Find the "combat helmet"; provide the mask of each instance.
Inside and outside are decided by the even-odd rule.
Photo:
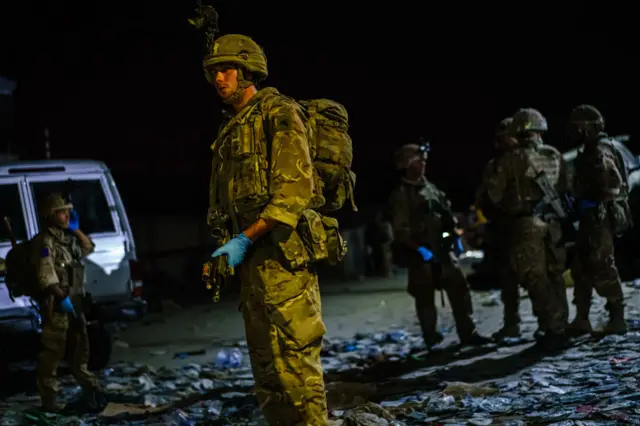
[[[605,125],[604,118],[598,109],[591,105],[583,104],[574,108],[570,115],[567,131],[571,136],[580,139],[591,136],[594,136],[604,131]]]
[[[509,130],[509,132],[515,135],[520,135],[529,132],[546,132],[548,129],[546,118],[537,110],[532,108],[521,108],[513,115],[511,124]]]
[[[238,34],[228,34],[215,39],[211,44],[210,50],[203,60],[203,66],[207,80],[213,85],[216,77],[209,72],[210,67],[220,64],[233,64],[240,67],[253,74],[258,82],[264,79],[268,76],[267,60],[263,50],[254,40],[247,36]]]
[[[68,209],[72,209],[73,205],[65,200],[62,195],[57,193],[54,193],[49,195],[43,199],[40,205],[39,212],[41,218],[46,219],[52,216],[56,212],[60,210]]]

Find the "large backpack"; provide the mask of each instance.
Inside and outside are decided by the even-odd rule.
[[[339,103],[328,99],[316,99],[298,102],[308,114],[307,128],[309,132],[310,150],[315,167],[323,184],[322,193],[326,203],[318,210],[322,212],[332,212],[341,209],[346,201],[350,200],[353,211],[357,211],[354,196],[354,192],[356,175],[351,171],[353,156],[352,141],[349,134],[348,114],[345,107]]]
[[[37,275],[35,266],[30,262],[30,258],[32,249],[31,240],[16,244],[7,254],[5,261],[6,274],[5,277],[5,283],[12,301],[19,297],[25,296],[32,297],[36,296],[36,291]]]
[[[616,233],[620,235],[625,233],[635,226],[629,202],[629,194],[632,189],[630,183],[629,176],[631,172],[627,166],[622,153],[618,147],[610,140],[606,141],[610,146],[615,156],[616,163],[624,185],[616,200],[616,203],[622,211],[624,217],[618,217],[614,225],[616,229]]]

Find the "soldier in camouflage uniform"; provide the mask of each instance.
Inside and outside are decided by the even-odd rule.
[[[393,250],[396,263],[408,267],[409,273],[408,291],[415,299],[416,310],[426,345],[429,349],[443,340],[443,336],[436,331],[437,317],[435,302],[435,289],[445,289],[451,305],[458,335],[462,344],[485,344],[490,340],[479,335],[471,317],[472,305],[466,278],[452,257],[452,251],[459,256],[464,250],[460,239],[455,232],[455,220],[450,209],[450,204],[444,193],[424,177],[427,158],[427,147],[414,144],[402,146],[396,154],[396,168],[405,172],[399,186],[392,192],[389,202],[391,222],[394,235]]]
[[[224,122],[212,147],[213,155],[208,223],[212,229],[226,229],[232,237],[213,253],[213,257],[227,255],[229,267],[235,267],[241,283],[241,305],[258,400],[269,425],[328,425],[328,417],[320,356],[323,336],[326,331],[322,318],[317,274],[309,265],[310,258],[296,227],[304,210],[317,207],[320,202],[314,187],[316,173],[310,156],[307,130],[299,104],[272,88],[257,89],[256,84],[267,76],[267,61],[262,49],[249,37],[241,35],[226,35],[214,40],[210,54],[204,60],[205,76],[215,87],[219,96],[231,109],[231,117]]]
[[[528,291],[539,325],[539,344],[551,347],[564,344],[568,309],[566,299],[566,292],[562,278],[565,260],[565,251],[561,243],[562,233],[560,223],[548,216],[549,206],[540,205],[544,194],[534,179],[538,172],[543,172],[559,195],[567,191],[567,175],[562,156],[555,148],[543,144],[542,135],[547,129],[546,119],[535,109],[520,109],[513,117],[509,133],[514,136],[518,146],[497,158],[494,171],[488,178],[486,184],[488,200],[498,207],[509,231],[508,249],[510,273]]]
[[[501,298],[503,305],[503,327],[491,337],[499,341],[506,337],[513,338],[520,337],[519,293],[517,279],[510,275],[508,252],[508,222],[500,214],[500,210],[487,198],[487,181],[495,172],[498,158],[517,146],[517,142],[508,132],[513,120],[510,116],[500,122],[496,131],[494,146],[497,152],[497,156],[490,160],[483,173],[481,184],[476,192],[476,200],[475,205],[482,209],[490,221],[487,231],[489,235],[489,246],[485,253],[485,257],[489,257],[501,289]]]
[[[83,313],[84,285],[85,274],[81,259],[94,251],[95,245],[79,228],[78,217],[71,204],[67,203],[60,194],[52,194],[42,201],[40,212],[43,229],[31,242],[32,252],[30,257],[33,261],[37,275],[37,288],[34,293],[38,295],[43,323],[41,338],[42,349],[38,357],[36,372],[36,378],[43,409],[47,411],[59,411],[65,406],[57,403],[58,382],[56,376],[57,368],[64,357],[67,346],[67,340],[71,340],[71,351],[70,367],[72,375],[82,388],[89,403],[96,409],[105,403],[98,379],[87,368],[89,357],[89,344],[85,319]]]
[[[576,161],[576,172],[574,178],[574,194],[580,217],[580,226],[576,241],[576,258],[571,270],[575,285],[574,290],[574,302],[577,312],[576,317],[569,327],[571,334],[584,334],[592,331],[589,319],[589,313],[593,288],[601,296],[607,299],[607,306],[610,318],[603,331],[607,333],[625,333],[627,328],[624,318],[623,296],[621,282],[614,260],[614,237],[630,225],[627,201],[628,188],[626,167],[623,160],[604,132],[604,119],[597,109],[589,105],[582,105],[575,108],[571,114],[568,132],[571,137],[584,146]]]

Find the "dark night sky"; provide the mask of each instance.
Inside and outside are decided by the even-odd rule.
[[[349,110],[355,147],[355,170],[358,175],[357,197],[360,204],[383,201],[392,182],[389,159],[394,149],[423,135],[433,141],[428,176],[449,193],[457,209],[466,207],[491,149],[492,132],[498,121],[521,107],[537,107],[548,117],[550,128],[547,141],[565,150],[564,125],[571,108],[580,103],[593,103],[604,112],[610,132],[637,134],[638,56],[631,10],[610,10],[596,2],[564,2],[550,8],[547,2],[504,7],[478,3],[425,6],[429,2],[385,2],[386,8],[373,7],[370,1],[356,8],[353,2],[222,1],[212,3],[219,9],[222,32],[248,34],[264,47],[269,60],[270,78],[264,83],[296,98],[330,97],[344,104]],[[164,3],[146,1],[83,3],[48,2],[47,8],[37,8],[18,1],[3,7],[0,74],[16,80],[16,138],[21,152],[30,158],[43,157],[42,126],[49,125],[54,157],[101,159],[111,166],[129,211],[150,212],[172,199],[177,209],[196,210],[206,209],[210,155],[208,149],[217,129],[220,105],[202,75],[200,39],[186,21],[196,2],[168,0]]]

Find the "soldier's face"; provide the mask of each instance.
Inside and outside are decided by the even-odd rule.
[[[70,210],[68,209],[62,209],[64,210],[60,210],[56,211],[54,216],[56,224],[57,225],[62,228],[68,228],[70,219]]]
[[[209,71],[215,76],[215,87],[219,96],[224,100],[229,99],[236,91],[238,87],[238,70],[234,67],[229,65],[214,67]]]
[[[426,168],[427,158],[426,154],[421,156],[417,156],[414,160],[410,162],[408,167],[407,172],[410,178],[416,177],[424,175]]]

